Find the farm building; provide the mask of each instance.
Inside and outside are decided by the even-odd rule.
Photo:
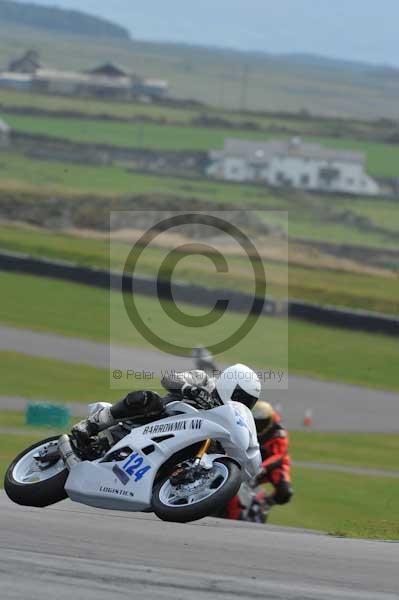
[[[0,149],[3,148],[7,147],[9,144],[9,142],[10,128],[7,123],[0,118]]]
[[[122,99],[129,99],[131,92],[131,81],[129,77],[112,77],[65,71],[41,69],[34,75],[32,86],[35,91],[62,95],[83,96],[92,96]]]
[[[0,73],[0,88],[5,88],[74,96],[94,96],[104,98],[110,98],[122,100],[128,100],[139,96],[143,96],[151,99],[163,97],[167,94],[169,86],[167,81],[162,80],[146,79],[130,73],[126,70],[111,63],[102,64],[95,68],[82,73],[47,68],[41,64],[37,53],[33,51],[28,51],[21,57],[10,62],[7,69]]]
[[[210,164],[207,169],[207,175],[227,180],[242,182],[264,182],[269,185],[279,187],[290,187],[304,190],[355,194],[360,195],[377,195],[380,191],[380,185],[366,173],[366,159],[363,153],[328,148],[312,143],[304,143],[299,137],[284,141],[278,140],[266,142],[247,141],[239,139],[229,138],[225,140],[224,149],[211,151],[209,156]]]
[[[0,88],[20,90],[21,91],[31,91],[34,76],[37,71],[42,68],[42,64],[40,63],[38,53],[33,50],[29,50],[19,57],[11,60],[8,65],[8,67],[0,72]]]

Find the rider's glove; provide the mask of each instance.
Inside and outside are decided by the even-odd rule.
[[[181,390],[183,396],[190,400],[195,400],[198,398],[204,398],[209,397],[209,393],[207,389],[203,387],[189,384],[184,384]]]
[[[185,384],[181,390],[182,396],[192,402],[197,406],[203,409],[208,409],[212,408],[217,405],[213,400],[210,392],[204,387]]]

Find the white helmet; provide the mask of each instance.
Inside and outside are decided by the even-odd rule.
[[[224,370],[217,379],[215,389],[220,400],[225,403],[231,400],[243,403],[251,410],[259,398],[261,390],[261,383],[256,373],[248,367],[242,364],[236,364]]]

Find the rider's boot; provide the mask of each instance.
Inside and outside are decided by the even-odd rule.
[[[88,418],[80,422],[72,428],[72,433],[80,442],[85,443],[93,436],[117,423],[121,420],[131,418],[136,418],[142,416],[158,418],[162,415],[164,408],[162,401],[158,393],[150,391],[136,391],[130,393],[123,399],[112,406],[105,406]]]
[[[111,413],[112,406],[107,406],[101,408],[88,418],[79,422],[72,428],[72,432],[79,441],[87,442],[89,438],[108,428],[117,423],[117,421]]]

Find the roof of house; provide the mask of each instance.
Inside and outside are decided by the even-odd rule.
[[[288,157],[298,157],[306,159],[347,162],[364,163],[365,159],[364,153],[345,150],[327,148],[315,143],[305,143],[299,138],[294,138],[290,140],[273,140],[266,142],[251,141],[234,138],[225,138],[224,149],[220,151],[214,151],[210,154],[212,158],[220,158],[228,156],[234,156],[244,158],[254,163],[262,164],[268,161],[275,156]]]
[[[129,75],[126,69],[125,69],[112,63],[107,62],[85,72],[90,75],[94,75],[112,77],[126,77]]]

